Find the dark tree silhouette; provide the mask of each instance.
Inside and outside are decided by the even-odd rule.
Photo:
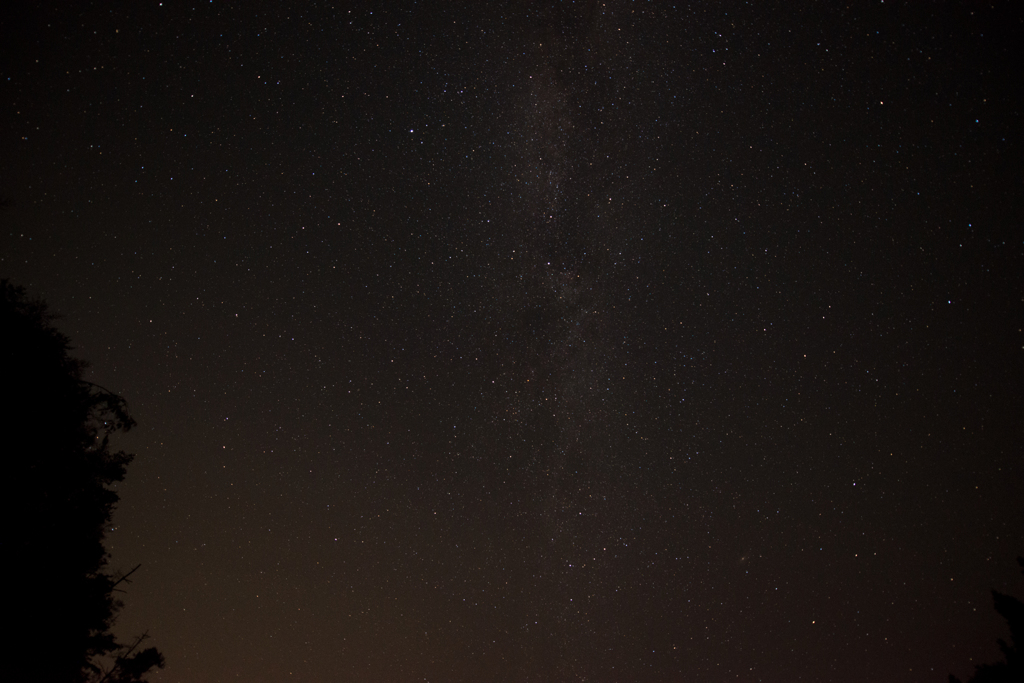
[[[121,603],[114,596],[116,585],[127,582],[127,576],[116,579],[109,574],[103,534],[119,496],[109,486],[123,480],[131,455],[109,448],[110,435],[134,426],[122,398],[81,378],[85,363],[69,356],[69,339],[55,329],[45,303],[27,300],[24,290],[4,280],[0,282],[0,373],[3,399],[0,408],[0,431],[6,487],[7,527],[0,541],[8,567],[18,566],[20,578],[9,578],[4,612],[9,628],[4,680],[63,683],[140,681],[154,667],[163,667],[163,656],[154,648],[138,650],[143,638],[129,645],[118,642],[110,630]]]
[[[997,612],[1007,621],[1011,635],[1011,644],[999,638],[998,642],[1005,658],[1004,662],[977,666],[974,674],[967,683],[1024,683],[1024,636],[1024,603],[1012,596],[1006,595],[993,590],[994,605]],[[1024,557],[1020,557],[1016,560],[1024,573]],[[949,683],[961,683],[959,679],[950,674]]]

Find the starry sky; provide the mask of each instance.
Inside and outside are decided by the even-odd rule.
[[[147,630],[169,662],[154,682],[940,681],[997,658],[1006,627],[991,607],[990,588],[1024,596],[1014,557],[1024,553],[1024,217],[1021,62],[1024,11],[1014,2],[682,3],[648,1],[235,3],[231,1],[24,3],[3,22],[0,51],[0,274],[50,302],[94,381],[123,395],[139,425],[116,444],[135,453],[107,539],[113,569],[139,564],[117,630],[125,637]]]

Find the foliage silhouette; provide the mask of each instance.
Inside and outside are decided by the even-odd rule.
[[[69,340],[52,326],[53,317],[43,302],[27,300],[24,290],[0,280],[0,375],[4,389],[0,415],[0,427],[4,438],[3,463],[8,484],[7,508],[8,530],[0,539],[6,561],[31,568],[22,591],[11,590],[5,615],[15,634],[5,639],[11,654],[7,661],[31,662],[27,671],[4,678],[11,681],[128,683],[140,681],[151,668],[163,666],[163,656],[154,648],[137,651],[142,637],[132,645],[120,644],[110,630],[121,603],[114,598],[115,585],[127,581],[127,575],[116,580],[108,573],[104,533],[119,495],[109,487],[123,479],[132,455],[109,448],[110,435],[135,425],[122,398],[81,378],[86,363],[69,356]]]
[[[1024,629],[1024,603],[1012,596],[1006,595],[994,590],[992,592],[996,611],[1007,621],[1011,635],[1011,643],[1007,644],[1003,639],[997,640],[1005,658],[1005,661],[977,666],[974,674],[966,683],[1024,683]],[[1016,559],[1024,574],[1024,557],[1020,557]],[[949,675],[949,683],[961,683],[957,677]]]

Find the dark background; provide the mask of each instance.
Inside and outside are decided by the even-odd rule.
[[[942,681],[1000,656],[994,638],[1006,636],[988,589],[1024,594],[1014,557],[1024,552],[1024,383],[1021,98],[1022,13],[1017,3],[804,3],[532,2],[240,3],[202,2],[23,4],[3,21],[0,129],[0,273],[50,303],[96,382],[123,395],[140,426],[116,444],[136,452],[108,538],[114,568],[139,564],[118,629],[126,638],[147,628],[169,664],[153,681],[868,681]]]

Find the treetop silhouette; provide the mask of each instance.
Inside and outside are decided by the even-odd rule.
[[[124,479],[126,467],[134,456],[110,448],[110,436],[135,426],[123,398],[81,378],[87,363],[69,356],[70,340],[52,326],[53,317],[43,302],[28,300],[23,289],[4,280],[0,282],[0,373],[4,390],[0,418],[4,440],[3,462],[10,488],[7,497],[8,532],[0,537],[5,559],[25,567],[23,584],[13,591],[7,615],[15,633],[7,641],[16,661],[28,663],[28,670],[7,680],[123,683],[139,681],[154,667],[163,667],[163,656],[154,648],[139,650],[143,637],[130,645],[119,642],[110,631],[121,604],[114,596],[115,586],[127,578],[114,579],[108,572],[104,533],[119,497],[111,485]]]
[[[992,590],[995,610],[1007,621],[1012,636],[1009,644],[1002,639],[997,640],[1006,661],[977,666],[974,674],[966,683],[1024,683],[1024,620],[1024,603],[1014,597]],[[957,677],[949,675],[949,683],[962,683]],[[1024,557],[1018,557],[1017,560],[1024,574]]]

